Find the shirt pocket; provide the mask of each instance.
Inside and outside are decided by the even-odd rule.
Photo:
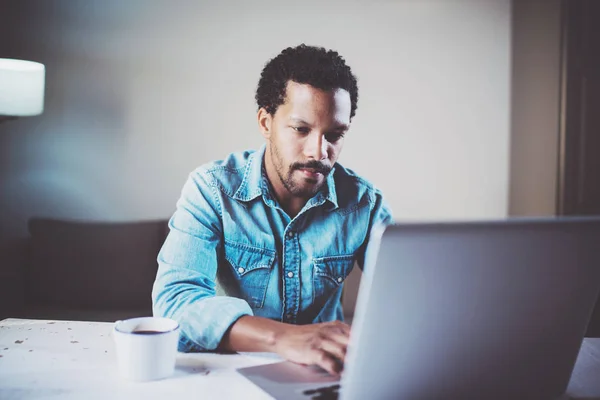
[[[335,293],[340,289],[344,281],[351,271],[355,261],[354,255],[340,255],[336,256],[322,257],[313,259],[313,284],[314,288],[313,293],[313,305],[323,306],[331,297]]]
[[[267,288],[275,259],[275,252],[265,249],[256,248],[229,242],[225,242],[225,257],[232,270],[233,276],[237,283],[236,288],[239,293],[240,297],[247,301],[252,308],[262,308],[264,304]]]

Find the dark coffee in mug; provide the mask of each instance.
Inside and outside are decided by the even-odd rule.
[[[136,330],[132,332],[133,334],[146,335],[152,335],[156,334],[165,333],[161,331],[151,330]]]

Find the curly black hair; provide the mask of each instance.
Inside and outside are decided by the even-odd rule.
[[[277,109],[285,100],[287,82],[292,81],[302,84],[308,84],[316,88],[327,91],[341,88],[349,92],[351,101],[351,118],[354,116],[357,108],[358,94],[357,79],[338,52],[320,47],[309,46],[302,44],[295,47],[288,47],[266,64],[262,71],[256,92],[255,98],[259,109],[264,108],[269,114],[274,115]]]

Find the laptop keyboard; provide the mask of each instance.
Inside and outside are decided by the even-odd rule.
[[[311,400],[338,400],[340,385],[336,384],[313,389],[303,391],[303,394],[310,397]]]

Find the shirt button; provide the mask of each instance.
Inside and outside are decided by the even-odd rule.
[[[239,269],[238,267],[238,272],[241,273],[245,272],[244,271],[244,268],[240,267]]]
[[[342,277],[338,277],[337,280],[340,284],[343,280],[343,278]]]
[[[287,235],[288,239],[290,239],[294,237],[294,233],[293,231],[289,231]]]
[[[287,275],[289,278],[293,278],[294,274],[292,272],[288,272]]]

